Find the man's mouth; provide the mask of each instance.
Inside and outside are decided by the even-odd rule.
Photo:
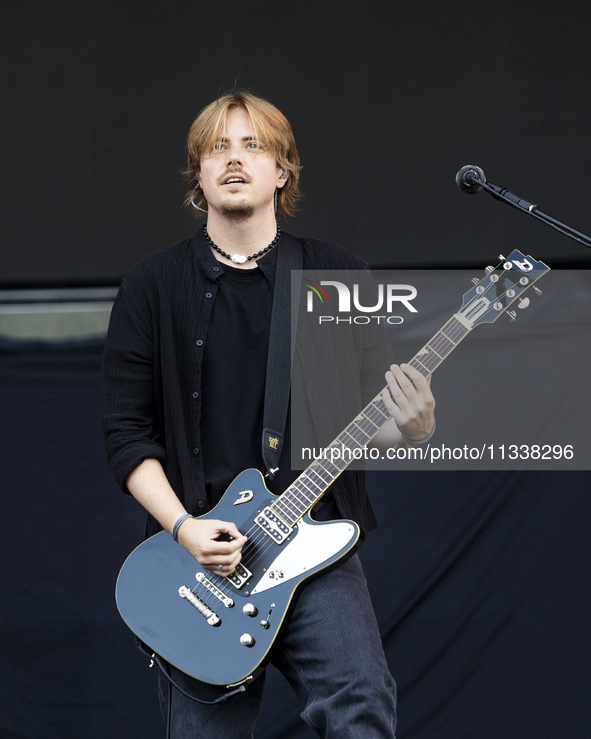
[[[238,176],[230,176],[225,178],[222,182],[223,185],[245,184],[247,181],[244,177]]]

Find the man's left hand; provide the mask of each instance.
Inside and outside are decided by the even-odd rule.
[[[407,364],[397,365],[393,364],[385,375],[388,387],[382,392],[382,397],[387,408],[399,429],[408,440],[419,442],[425,439],[432,432],[435,421],[434,413],[435,401],[430,386],[430,376],[427,380],[419,371]]]

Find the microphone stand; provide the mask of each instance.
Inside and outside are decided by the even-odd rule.
[[[555,229],[564,235],[586,246],[591,248],[591,237],[584,234],[540,211],[537,205],[530,202],[511,192],[508,188],[488,182],[481,168],[468,165],[461,169],[456,177],[456,182],[461,190],[469,194],[474,194],[482,189],[491,194],[494,198],[530,215]]]

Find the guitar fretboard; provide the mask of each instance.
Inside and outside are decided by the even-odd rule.
[[[359,453],[380,430],[392,419],[384,403],[380,392],[353,420],[287,489],[270,507],[290,526],[294,526],[300,518],[316,504],[330,485],[354,460],[359,458]],[[456,313],[446,323],[416,355],[409,364],[426,377],[430,376],[433,372],[471,330],[464,322],[460,321]]]

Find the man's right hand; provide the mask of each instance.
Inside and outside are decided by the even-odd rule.
[[[238,531],[235,524],[218,520],[186,518],[179,527],[177,534],[178,541],[204,568],[221,575],[229,575],[234,571],[241,558],[241,550],[248,539]],[[152,458],[147,458],[131,472],[126,481],[128,490],[161,525],[165,529],[171,533],[175,523],[186,511],[171,486],[159,461]]]
[[[189,518],[180,525],[177,537],[179,542],[199,563],[203,568],[224,576],[231,574],[241,560],[241,549],[247,541],[247,537],[240,533],[235,524],[218,520]]]

